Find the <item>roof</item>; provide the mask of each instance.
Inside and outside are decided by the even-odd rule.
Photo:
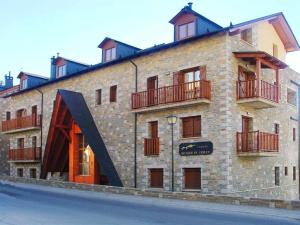
[[[57,56],[57,58],[55,60],[63,59],[64,60],[75,63],[81,65],[89,67],[93,65],[89,64],[88,64],[77,61],[63,57],[59,56]]]
[[[193,10],[192,10],[190,6],[185,6],[182,10],[173,17],[169,22],[169,23],[174,24],[175,24],[176,19],[183,14],[193,14],[195,16],[210,22],[211,23],[212,23],[220,28],[224,28],[223,27],[216,23],[212,21],[198,13]]]
[[[4,97],[11,94],[18,92],[20,89],[20,85],[15,85],[15,86],[2,90],[0,90],[0,97]]]
[[[223,29],[201,35],[195,36],[190,38],[177,41],[166,44],[157,45],[137,52],[134,54],[128,56],[104,63],[101,63],[93,65],[87,68],[69,75],[67,76],[60,77],[56,79],[40,84],[30,88],[25,89],[11,95],[5,97],[7,97],[12,96],[24,93],[34,89],[36,89],[62,81],[68,79],[82,75],[86,73],[111,66],[117,64],[147,55],[151,54],[171,48],[194,41],[212,36],[223,33],[229,30],[227,29],[229,28],[223,28]]]
[[[270,22],[274,27],[274,28],[279,36],[285,47],[288,52],[293,51],[299,50],[300,48],[299,44],[294,34],[283,13],[279,12],[277,13],[265,16],[251,20],[240,23],[235,25],[231,25],[230,28],[230,32],[234,32],[236,30],[245,26],[247,26],[254,23],[263,21],[265,20]],[[280,32],[280,30],[282,30],[285,32]],[[287,43],[287,41],[289,42],[291,43]]]
[[[107,37],[105,37],[102,42],[98,45],[98,48],[102,48],[104,44],[108,41],[110,41],[110,40],[120,44],[126,46],[130,48],[132,48],[138,51],[141,50],[141,49],[131,45],[125,43],[120,41],[118,41],[114,39]]]
[[[24,74],[28,76],[34,77],[46,80],[49,80],[49,78],[44,76],[39,75],[31,73],[21,71],[17,77],[18,78],[19,78]]]
[[[24,93],[28,91],[52,84],[58,82],[78,76],[90,72],[100,69],[104,68],[120,63],[151,54],[171,48],[184,44],[216,35],[232,31],[232,29],[241,27],[253,23],[267,19],[274,18],[283,13],[278,13],[266,16],[252,20],[247,21],[242,23],[225,27],[219,30],[196,36],[186,39],[175,41],[167,44],[163,44],[152,47],[142,50],[138,51],[131,55],[111,61],[104,63],[100,63],[89,67],[85,69],[78,72],[49,81],[31,88],[25,89],[7,96],[6,97],[12,96]]]
[[[256,63],[256,59],[258,58],[262,59],[262,68],[282,69],[286,68],[288,65],[283,62],[275,57],[263,51],[242,51],[238,52],[233,52],[233,53],[237,58],[241,58],[246,61],[250,63],[251,65],[255,65]]]

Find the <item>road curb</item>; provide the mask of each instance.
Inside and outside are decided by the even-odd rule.
[[[32,184],[59,188],[81,190],[97,192],[104,192],[116,194],[132,195],[137,196],[143,196],[160,198],[173,199],[195,201],[229,204],[234,205],[258,206],[262,207],[283,209],[300,210],[300,201],[296,201],[273,199],[254,198],[234,196],[224,195],[218,195],[197,193],[183,192],[171,192],[159,190],[145,190],[132,188],[107,186],[102,185],[84,184],[69,182],[52,180],[34,179],[16,177],[4,176],[0,176],[0,180],[18,183]]]

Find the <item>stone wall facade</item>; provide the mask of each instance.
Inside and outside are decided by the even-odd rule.
[[[290,69],[280,70],[281,98],[278,107],[270,109],[257,109],[241,106],[236,102],[236,87],[238,65],[246,66],[244,62],[235,58],[231,52],[245,50],[256,50],[256,33],[254,25],[253,32],[254,45],[250,45],[240,40],[239,34],[232,36],[224,33],[193,41],[141,57],[134,59],[134,63],[138,66],[138,78],[137,83],[138,91],[145,91],[147,87],[147,77],[158,76],[158,87],[173,85],[173,74],[179,71],[197,66],[206,65],[207,71],[206,79],[211,81],[212,87],[212,98],[210,102],[196,102],[186,106],[169,107],[137,113],[137,187],[143,189],[149,189],[149,168],[164,168],[164,191],[171,191],[171,130],[166,117],[172,114],[177,116],[178,120],[174,127],[174,141],[175,191],[184,191],[184,168],[201,168],[201,193],[217,193],[250,196],[294,199],[298,198],[298,178],[294,181],[292,177],[292,167],[296,166],[298,175],[298,140],[294,143],[291,138],[291,128],[297,128],[297,122],[290,120],[291,116],[297,118],[297,107],[288,104],[286,100],[286,87],[295,89],[289,80],[300,81],[298,74]],[[53,103],[58,89],[65,89],[82,93],[124,186],[134,187],[134,114],[131,108],[131,94],[135,92],[135,73],[134,66],[128,60],[120,63],[42,87],[44,101],[42,130],[15,133],[8,135],[11,146],[15,146],[18,137],[25,137],[25,145],[30,146],[30,138],[36,135],[38,144],[44,151],[46,143],[53,107]],[[272,157],[242,157],[237,155],[236,146],[236,132],[241,131],[241,115],[246,115],[253,118],[254,129],[273,133],[274,123],[280,124],[280,148],[279,153]],[[36,89],[8,98],[7,110],[13,112],[24,107],[30,112],[32,105],[37,105],[39,114],[41,110],[41,95]],[[180,156],[178,152],[179,143],[188,143],[197,141],[211,141],[214,145],[213,153],[209,155],[195,156]],[[149,137],[149,125],[150,121],[158,121],[158,135],[160,139],[160,155],[151,157],[144,156],[144,138]],[[201,115],[202,136],[198,138],[182,138],[182,117]],[[33,167],[40,171],[40,164],[25,164],[11,163],[10,174],[15,177],[17,167],[24,167],[26,172]],[[109,87],[117,84],[117,103],[109,103]],[[280,186],[274,186],[274,166],[280,167]],[[96,93],[98,89],[102,89],[102,105],[96,105]],[[273,81],[272,72],[263,70],[262,79]],[[288,167],[289,172],[286,177],[283,173],[284,167]]]
[[[0,134],[0,174],[8,174],[9,172],[9,165],[7,155],[7,150],[9,147],[9,140],[6,136],[1,133]],[[2,120],[6,119],[2,117],[4,109],[6,108],[6,100],[0,97],[0,117]],[[0,125],[0,130],[1,128],[1,123]]]

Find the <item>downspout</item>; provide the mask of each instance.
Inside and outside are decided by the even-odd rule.
[[[135,111],[134,116],[134,188],[137,188],[137,114]],[[138,75],[138,68],[136,64],[131,60],[130,59],[130,63],[135,67],[135,92],[137,92],[138,86],[138,81],[137,83]]]
[[[43,152],[42,148],[43,146],[43,112],[44,98],[44,94],[40,89],[36,89],[41,95],[41,122],[40,120],[41,124],[40,138],[41,146],[41,151]]]
[[[298,175],[299,191],[299,200],[300,198],[300,109],[299,111],[300,103],[300,84],[292,80],[291,79],[291,83],[297,86],[298,88],[298,108],[297,106],[298,114],[298,119],[297,117],[298,125]]]

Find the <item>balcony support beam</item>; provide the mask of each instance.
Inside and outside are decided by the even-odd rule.
[[[256,72],[257,88],[257,96],[260,96],[260,83],[261,77],[260,79],[261,73],[261,58],[256,58]]]

